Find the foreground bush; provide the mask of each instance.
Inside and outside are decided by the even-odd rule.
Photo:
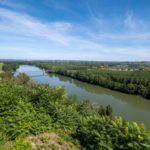
[[[120,118],[110,119],[110,117],[103,117],[91,116],[93,117],[88,117],[83,119],[82,123],[79,126],[76,133],[76,138],[78,138],[83,146],[87,148],[88,149],[95,150],[120,150],[118,149],[127,150],[149,150],[150,148],[150,136],[146,133],[143,125],[139,125],[135,122],[131,123],[125,121]]]
[[[135,123],[130,123],[119,118],[113,119],[111,113],[112,111],[110,105],[106,108],[103,107],[95,108],[88,101],[84,101],[78,102],[73,100],[66,95],[64,89],[60,87],[54,88],[50,87],[47,85],[42,85],[30,84],[28,80],[24,80],[24,76],[27,79],[26,75],[21,75],[18,79],[7,82],[5,81],[0,84],[0,147],[5,147],[5,144],[9,141],[15,141],[16,144],[13,147],[17,149],[20,147],[24,149],[30,149],[30,144],[18,141],[18,139],[24,138],[28,135],[34,134],[34,135],[45,132],[49,132],[53,131],[68,135],[79,141],[84,148],[93,150],[105,149],[117,149],[137,149],[146,150],[150,149],[150,143],[149,136],[143,126],[138,125]]]

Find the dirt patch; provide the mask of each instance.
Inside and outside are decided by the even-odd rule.
[[[52,132],[53,133],[44,133],[36,135],[32,135],[25,138],[25,141],[30,142],[33,150],[78,150],[78,148],[72,143],[68,141],[64,141],[66,140],[62,138],[57,134]]]

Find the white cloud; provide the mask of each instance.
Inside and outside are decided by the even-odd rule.
[[[5,30],[7,32],[20,34],[22,36],[27,35],[31,36],[30,35],[36,36],[43,37],[51,41],[56,42],[63,44],[67,44],[69,42],[69,38],[68,34],[70,27],[71,29],[71,24],[63,22],[56,22],[44,23],[26,14],[20,14],[16,12],[11,11],[6,9],[2,9],[1,7],[0,12],[0,29],[1,31]]]
[[[71,60],[71,59],[78,60],[89,60],[108,61],[140,61],[144,60],[145,61],[149,61],[150,59],[150,55],[149,49],[148,47],[143,49],[144,48],[140,47],[135,51],[135,48],[129,47],[124,48],[120,47],[115,48],[115,47],[104,46],[98,47],[93,47],[93,50],[89,49],[88,51],[78,50],[80,51],[79,53],[77,48],[76,50],[76,47],[69,47],[69,49],[61,48],[63,49],[49,47],[49,48],[43,46],[43,48],[36,46],[33,47],[29,46],[24,47],[20,46],[14,46],[16,47],[8,46],[3,47],[5,48],[1,47],[0,52],[1,54],[4,53],[2,58],[6,58],[23,59],[50,59],[48,60],[52,59]],[[93,46],[91,45],[90,45],[91,47]]]
[[[125,25],[128,27],[133,29],[137,27],[137,25],[135,21],[133,20],[133,16],[130,14],[129,13],[124,21]]]
[[[150,32],[142,32],[144,31],[136,32],[131,32],[127,30],[127,32],[112,33],[110,32],[92,32],[91,28],[66,22],[43,22],[29,15],[5,9],[0,8],[0,49],[1,54],[5,54],[5,56],[9,57],[43,59],[67,59],[100,60],[150,60],[150,45],[146,46],[132,46],[132,39],[137,42],[141,41],[150,40]],[[137,28],[136,19],[128,15],[124,23],[130,28]],[[131,46],[123,46],[125,42],[130,43]],[[33,43],[28,44],[29,40],[26,40],[26,38],[30,39]],[[6,40],[6,45],[1,43],[1,41]],[[118,45],[113,45],[113,41],[118,42]],[[18,42],[18,38],[22,39],[22,42],[16,43]],[[101,26],[104,26],[100,19],[96,21],[100,21]],[[108,44],[111,40],[112,44]],[[138,28],[141,24],[139,22]],[[26,55],[22,56],[22,53]],[[16,44],[11,44],[14,42]],[[110,26],[111,29],[111,23]],[[126,57],[129,56],[129,58]]]
[[[133,30],[143,30],[147,28],[146,23],[145,21],[140,18],[141,19],[136,19],[132,13],[127,13],[126,18],[124,20],[124,25],[130,29]]]

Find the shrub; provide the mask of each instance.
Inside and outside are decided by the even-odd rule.
[[[150,136],[145,130],[143,126],[144,125],[139,125],[138,126],[136,122],[130,123],[119,118],[112,119],[109,117],[104,117],[90,116],[92,117],[84,118],[81,124],[78,128],[76,132],[76,136],[80,141],[83,146],[87,149],[95,150],[117,150],[121,149],[125,150],[149,150],[150,148]]]

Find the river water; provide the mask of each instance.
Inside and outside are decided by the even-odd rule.
[[[23,72],[29,75],[33,81],[37,82],[38,83],[46,83],[50,85],[51,86],[63,86],[69,96],[74,95],[72,96],[76,95],[77,100],[83,100],[87,99],[95,103],[101,104],[105,106],[110,104],[113,109],[113,115],[118,116],[120,116],[131,121],[135,121],[139,123],[144,123],[147,129],[150,129],[150,100],[147,100],[139,96],[136,96],[122,93],[114,91],[104,88],[86,83],[67,77],[61,75],[53,74],[46,74],[46,76],[43,76],[43,72],[40,68],[33,66],[25,65],[21,65],[17,71],[16,72],[17,75],[19,72]]]

